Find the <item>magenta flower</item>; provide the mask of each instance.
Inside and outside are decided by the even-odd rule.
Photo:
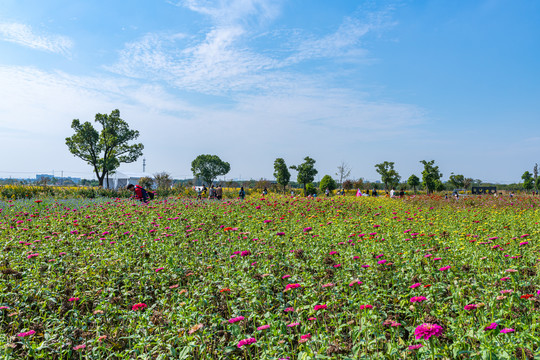
[[[239,317],[232,318],[227,321],[231,324],[241,321],[245,319],[243,316],[239,316]]]
[[[478,305],[474,304],[471,304],[464,306],[464,309],[468,311],[472,310],[478,307]]]
[[[156,269],[155,270],[156,273],[164,269],[164,267],[160,267]]]
[[[416,288],[422,285],[420,284],[422,283],[416,283],[412,285],[411,284],[410,288]]]
[[[330,283],[326,283],[328,284],[323,284],[322,287],[324,288],[328,287],[332,287],[336,284]]]
[[[303,232],[308,232],[312,230],[312,227],[307,227],[303,229]]]
[[[73,302],[75,302],[81,299],[78,297],[71,297],[73,298],[69,298],[68,301]]]
[[[338,268],[341,267],[341,264],[337,264],[333,265],[334,268]]]
[[[362,283],[362,282],[358,280],[354,280],[348,285],[351,287],[358,284],[359,285],[363,284]]]
[[[279,236],[283,236],[286,234],[283,232],[277,232],[276,235]]]
[[[500,333],[510,333],[515,331],[514,329],[510,328],[505,328],[501,330]]]
[[[323,309],[327,309],[327,305],[326,304],[322,304],[320,305],[315,305],[314,310],[315,311],[317,311]]]
[[[496,329],[498,326],[498,324],[496,323],[491,323],[491,324],[485,327],[484,330],[485,331]]]
[[[27,332],[23,332],[16,335],[19,337],[25,337],[30,336],[35,334],[35,331],[33,330],[31,330]]]
[[[294,308],[293,307],[289,307],[283,310],[286,312],[294,312]]]
[[[416,350],[424,346],[422,345],[424,344],[415,344],[417,345],[412,345],[407,348],[410,350]]]
[[[311,317],[307,319],[310,321],[314,321],[318,319],[315,317]]]
[[[270,328],[270,325],[263,325],[259,327],[256,329],[260,331]]]
[[[282,279],[286,279],[290,277],[292,275],[286,275],[282,276]]]
[[[251,253],[248,249],[247,251],[241,251],[240,256],[242,256],[242,257],[251,255]]]
[[[450,269],[452,267],[449,265],[444,267],[443,267],[437,270],[441,271],[445,271]]]
[[[416,297],[412,297],[410,300],[410,302],[422,302],[428,299],[425,298],[427,297],[422,296],[418,296]]]
[[[366,305],[360,305],[359,307],[361,310],[366,309],[373,309],[373,306],[368,304]]]
[[[525,242],[521,242],[520,241],[519,246],[523,246],[528,244],[530,242],[527,241],[523,241]]]
[[[295,323],[288,324],[287,327],[295,327],[301,324],[299,322],[295,322]]]
[[[422,338],[428,341],[431,336],[436,336],[436,337],[440,336],[443,332],[443,328],[440,326],[436,324],[425,323],[423,324],[418,326],[415,330],[415,335],[416,339],[420,339]]]
[[[287,286],[286,284],[285,291],[286,291],[297,288],[299,288],[302,286],[299,284],[288,284]]]
[[[78,345],[74,347],[73,346],[73,350],[77,351],[78,350],[86,348],[86,345],[84,344],[80,344],[82,345]]]
[[[146,308],[148,306],[144,303],[138,303],[132,306],[132,310],[137,311],[137,310]]]
[[[258,341],[254,338],[247,338],[249,339],[244,339],[239,342],[237,346],[240,348],[245,345],[249,345],[257,342]]]
[[[311,338],[311,334],[309,332],[308,334],[303,335],[302,334],[301,339],[309,339]]]
[[[381,260],[377,262],[379,264],[383,264],[388,261],[386,260]]]

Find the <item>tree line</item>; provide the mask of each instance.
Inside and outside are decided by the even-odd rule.
[[[66,139],[66,145],[71,153],[87,163],[92,167],[97,179],[98,186],[103,186],[106,181],[108,187],[109,176],[115,173],[121,163],[132,163],[142,156],[144,147],[142,143],[131,143],[139,137],[139,131],[130,129],[128,123],[119,117],[121,112],[117,109],[108,114],[96,114],[94,121],[102,127],[99,131],[89,121],[81,123],[79,119],[74,119],[71,124],[74,134]],[[456,189],[467,189],[472,185],[478,185],[482,184],[481,180],[468,178],[463,175],[451,173],[449,180],[444,184],[441,179],[443,176],[434,160],[421,160],[420,162],[424,167],[420,178],[413,173],[405,182],[401,182],[401,177],[394,167],[394,162],[386,161],[374,165],[376,171],[381,177],[381,183],[387,191],[393,188],[408,186],[415,191],[421,186],[429,193],[445,190],[449,185]],[[311,193],[315,187],[314,181],[318,171],[315,167],[316,161],[307,155],[301,164],[288,166],[283,158],[277,158],[274,162],[274,177],[277,183],[285,189],[290,184],[291,174],[289,170],[297,170],[297,183],[302,185],[305,193]],[[196,157],[191,164],[191,170],[195,178],[203,180],[207,185],[211,185],[218,176],[226,175],[230,170],[230,164],[222,160],[216,155],[203,154]],[[343,161],[337,168],[335,175],[340,179],[336,182],[331,175],[324,175],[319,184],[320,190],[341,188],[345,189],[364,186],[368,184],[361,179],[354,182],[348,179],[352,169]],[[526,171],[522,176],[522,188],[526,190],[540,189],[539,167],[536,163],[532,173]],[[155,174],[155,180],[159,187],[171,186],[173,180],[166,172]],[[379,187],[376,183],[370,185],[375,188]]]

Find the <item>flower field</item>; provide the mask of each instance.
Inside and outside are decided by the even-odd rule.
[[[24,200],[0,202],[0,358],[71,359],[362,359],[540,359],[540,282],[537,276],[539,270],[540,202],[533,197],[502,198],[482,197],[456,201],[424,196],[407,199],[334,197],[310,198],[273,196],[221,202],[168,199],[145,205],[124,200]]]

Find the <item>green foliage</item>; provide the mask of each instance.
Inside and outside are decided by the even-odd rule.
[[[138,138],[139,132],[135,130],[131,130],[126,122],[120,118],[120,113],[117,108],[109,115],[97,113],[94,120],[102,126],[101,132],[97,131],[90,122],[85,122],[81,124],[78,119],[73,119],[71,127],[76,133],[70,137],[66,138],[66,144],[70,152],[76,157],[78,157],[92,166],[97,177],[100,186],[102,186],[105,176],[112,173],[122,163],[130,163],[136,161],[141,156],[144,146],[140,143],[130,145],[129,142]]]
[[[328,188],[331,191],[335,190],[337,188],[337,184],[335,180],[329,175],[325,175],[321,180],[319,185],[319,189],[323,192]]]
[[[312,183],[308,183],[305,188],[304,191],[304,196],[313,195],[318,193],[316,186]]]
[[[440,178],[442,177],[442,173],[439,172],[439,167],[434,165],[434,160],[429,161],[423,160],[419,162],[424,165],[424,169],[422,173],[422,178],[423,182],[422,183],[424,187],[428,193],[432,193],[437,187],[442,188],[437,182],[438,180],[440,183]]]
[[[375,165],[376,170],[381,176],[381,181],[384,183],[386,191],[393,187],[396,187],[399,183],[401,177],[394,168],[394,162],[383,161],[385,162]]]
[[[291,175],[285,162],[283,158],[277,158],[274,163],[274,171],[273,175],[279,185],[283,186],[283,191],[285,191],[286,187],[288,184],[290,180]]]
[[[152,189],[154,186],[154,179],[150,177],[141,177],[138,182],[139,183],[137,184],[146,189]]]
[[[408,185],[413,188],[413,189],[416,194],[416,189],[420,184],[420,179],[415,175],[413,174],[408,178],[407,183]]]
[[[211,155],[206,154],[197,156],[197,158],[192,161],[191,168],[192,173],[193,172],[194,176],[203,180],[207,186],[212,185],[213,181],[219,176],[227,174],[230,170],[230,164],[221,160],[217,155]]]
[[[449,180],[448,182],[456,189],[461,189],[465,187],[465,179],[464,175],[456,175],[452,174],[449,178]]]
[[[297,165],[290,166],[291,169],[298,171],[297,178],[298,183],[304,184],[303,185],[305,193],[307,184],[313,182],[318,172],[315,168],[314,165],[316,161],[309,157],[304,157],[304,163]]]
[[[526,171],[522,176],[523,184],[523,188],[528,191],[532,189],[534,186],[534,180],[532,175],[530,172]]]

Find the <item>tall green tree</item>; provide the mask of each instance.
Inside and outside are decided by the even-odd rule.
[[[324,191],[328,188],[331,191],[335,190],[337,187],[336,181],[329,175],[325,175],[321,180],[319,186],[321,192],[326,192]]]
[[[420,179],[415,175],[413,174],[408,178],[407,183],[408,185],[412,187],[416,195],[416,189],[420,184]]]
[[[283,158],[277,158],[274,163],[274,172],[273,174],[276,179],[277,183],[282,186],[283,186],[283,191],[285,192],[286,187],[288,184],[290,180],[291,175],[285,162]]]
[[[161,190],[166,190],[171,188],[173,181],[170,174],[164,171],[163,172],[157,173],[154,174],[154,179],[158,189]]]
[[[83,160],[92,166],[98,180],[99,186],[103,186],[104,179],[107,174],[111,173],[122,163],[130,163],[136,161],[142,154],[144,147],[141,143],[130,144],[130,142],[138,138],[139,134],[137,130],[130,129],[128,123],[120,118],[120,111],[117,109],[108,114],[95,114],[95,121],[101,125],[101,131],[98,132],[90,122],[81,123],[78,119],[73,119],[71,127],[76,133],[70,137],[66,138],[66,144],[70,152],[75,156]]]
[[[385,162],[375,165],[376,170],[381,176],[381,180],[385,186],[385,190],[389,190],[390,188],[398,185],[401,177],[398,173],[394,168],[394,162],[383,161]]]
[[[526,171],[522,176],[523,184],[523,188],[528,191],[532,189],[534,186],[534,180],[533,176],[530,172]]]
[[[191,170],[196,178],[201,178],[209,187],[213,182],[218,176],[227,174],[230,170],[230,164],[221,160],[217,155],[211,155],[205,154],[197,156],[197,158],[193,160],[191,166]]]
[[[439,167],[434,165],[434,160],[429,161],[423,160],[419,162],[424,165],[424,169],[422,173],[423,186],[425,187],[428,193],[431,193],[438,188],[445,188],[439,182],[442,175],[439,170]]]
[[[449,183],[456,189],[461,189],[465,187],[465,179],[464,175],[454,175],[453,172],[449,178]]]
[[[290,169],[294,169],[294,170],[298,171],[297,178],[297,182],[303,184],[304,193],[306,196],[306,184],[313,182],[314,179],[318,172],[315,168],[314,165],[316,161],[309,157],[304,157],[304,163],[297,165],[290,166]]]

